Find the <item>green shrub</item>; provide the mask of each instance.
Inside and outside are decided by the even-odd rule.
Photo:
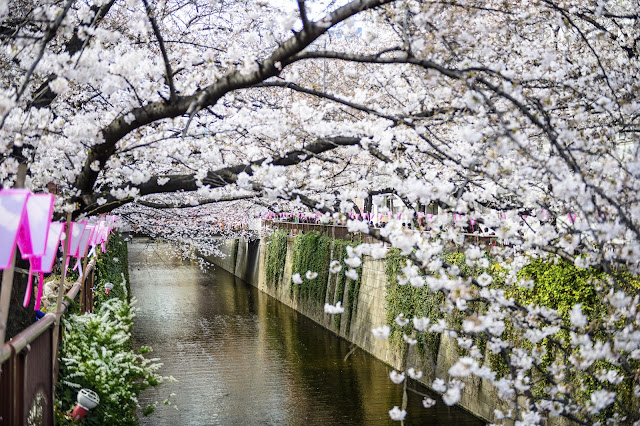
[[[128,255],[127,244],[120,233],[118,232],[110,236],[106,249],[106,253],[102,253],[98,246],[95,250],[100,250],[98,254],[94,279],[94,309],[99,309],[103,302],[116,298],[122,300],[130,301],[130,291],[128,265]],[[104,287],[107,282],[111,282],[115,285],[109,295],[105,294]]]
[[[59,355],[60,361],[60,379],[57,385],[56,416],[58,424],[73,424],[65,413],[70,412],[74,407],[78,390],[85,387],[94,391],[100,396],[100,404],[89,412],[83,422],[88,425],[126,425],[137,424],[136,409],[138,403],[137,398],[142,390],[160,383],[162,379],[156,372],[161,365],[145,358],[139,353],[133,352],[130,348],[131,329],[134,315],[132,308],[126,301],[115,298],[104,302],[99,310],[94,314],[72,315],[63,320],[64,336]],[[149,348],[142,348],[143,353]]]
[[[141,391],[150,386],[157,386],[163,379],[155,373],[161,364],[144,358],[143,354],[151,351],[151,347],[142,347],[136,352],[132,351],[131,334],[134,314],[131,306],[128,270],[128,256],[127,245],[120,233],[110,236],[106,253],[99,253],[94,278],[94,314],[69,315],[63,321],[64,332],[59,354],[60,368],[56,392],[56,424],[74,424],[66,413],[70,412],[75,404],[77,392],[84,387],[96,392],[100,398],[100,404],[89,412],[82,422],[88,425],[134,425],[138,423],[136,415],[137,399]],[[108,282],[115,284],[109,295],[104,294],[104,286]]]

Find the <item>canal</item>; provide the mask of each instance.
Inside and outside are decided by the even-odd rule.
[[[140,406],[155,405],[156,411],[148,417],[141,416],[141,424],[146,425],[354,425],[400,424],[389,420],[388,411],[402,400],[401,385],[395,385],[388,379],[390,368],[363,351],[357,349],[345,360],[350,348],[348,343],[290,308],[219,268],[203,272],[195,262],[184,261],[173,255],[168,246],[135,239],[129,246],[129,261],[132,292],[137,299],[137,314],[134,327],[134,346],[149,345],[154,349],[150,355],[160,358],[164,365],[160,373],[177,379],[145,392],[140,397]],[[422,397],[410,393],[406,424],[437,425],[475,425],[483,423],[462,410],[448,407],[440,401],[430,409],[421,408]],[[421,392],[428,393],[425,387],[409,383]]]

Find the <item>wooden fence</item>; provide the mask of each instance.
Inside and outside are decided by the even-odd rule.
[[[2,346],[0,353],[0,425],[14,426],[33,425],[54,425],[54,403],[57,374],[57,351],[62,338],[62,326],[56,322],[56,313],[49,313]],[[85,279],[78,279],[67,293],[62,305],[61,318],[67,311],[71,300],[75,300],[80,292],[80,306],[83,313],[92,311],[95,261],[89,263],[84,275]],[[53,341],[57,334],[58,342]]]

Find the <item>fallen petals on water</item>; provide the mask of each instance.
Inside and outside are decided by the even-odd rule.
[[[389,412],[389,415],[392,420],[397,421],[402,421],[405,419],[406,415],[406,410],[400,410],[398,406],[394,406]]]

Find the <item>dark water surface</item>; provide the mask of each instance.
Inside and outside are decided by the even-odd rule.
[[[178,382],[166,382],[158,388],[145,391],[140,398],[140,406],[158,403],[155,413],[148,417],[140,417],[143,425],[355,425],[400,424],[389,419],[388,412],[394,405],[402,405],[401,385],[393,385],[388,378],[391,368],[358,349],[345,362],[344,357],[350,351],[348,343],[281,303],[219,268],[203,273],[196,264],[173,257],[166,246],[135,240],[129,245],[129,261],[132,292],[138,301],[134,330],[134,345],[152,345],[154,355],[164,363],[161,375],[174,377]],[[482,423],[462,410],[445,406],[440,402],[429,410],[421,407],[421,396],[409,394],[407,424],[440,425],[474,425]],[[170,405],[162,404],[168,397]]]

